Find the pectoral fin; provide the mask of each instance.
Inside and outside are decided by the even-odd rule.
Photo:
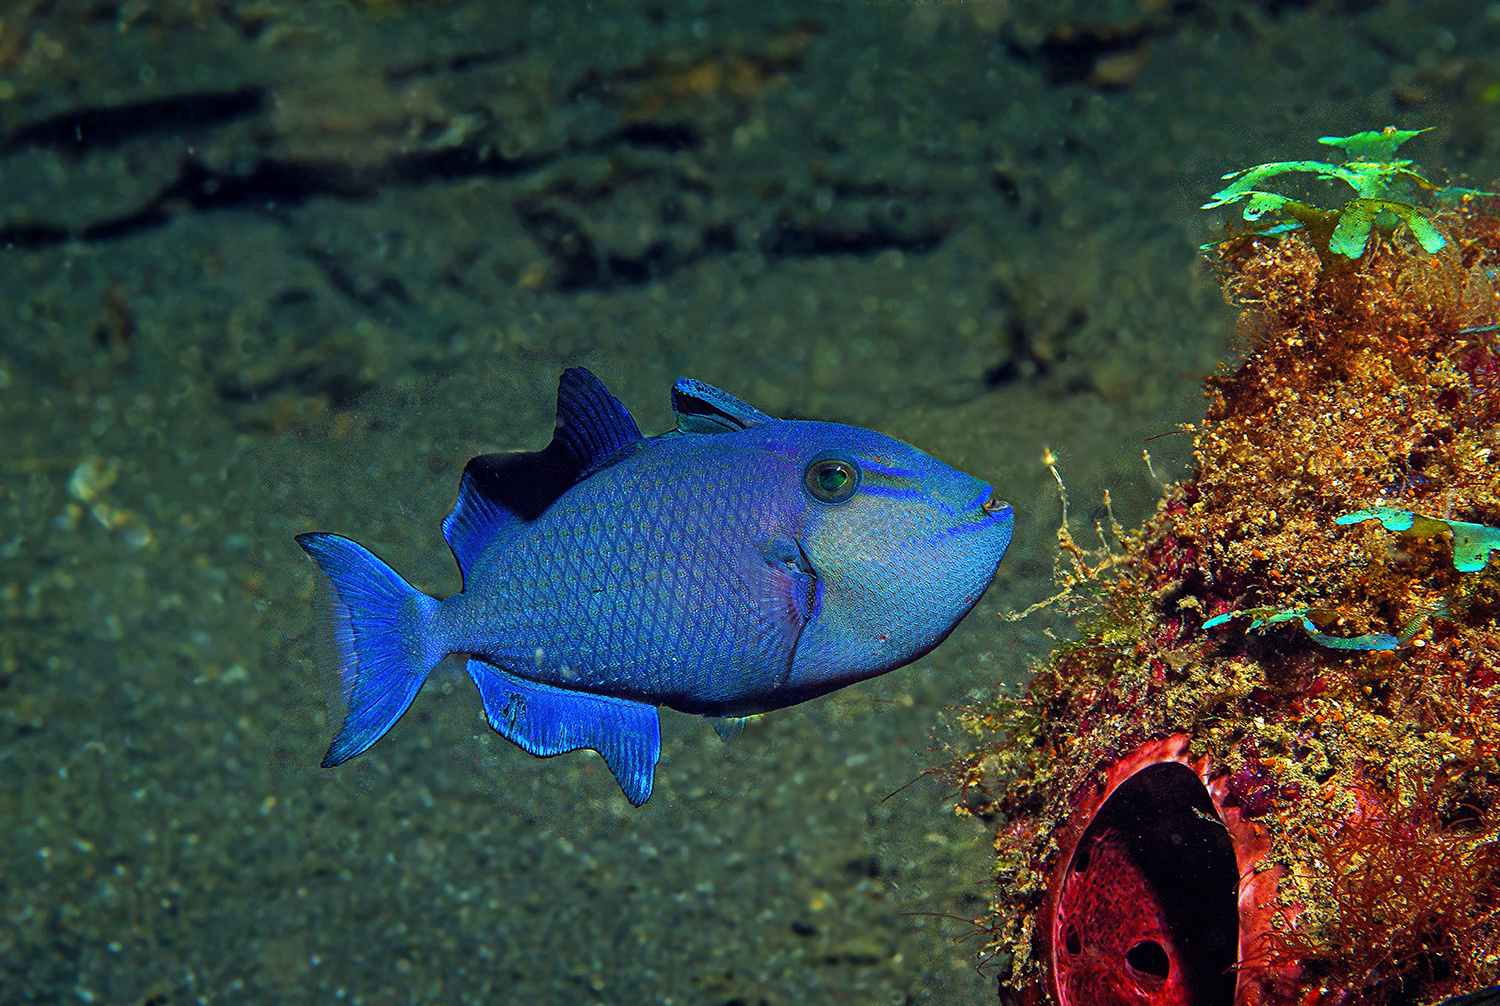
[[[545,757],[585,748],[600,753],[628,800],[637,807],[645,803],[652,793],[655,766],[660,756],[659,716],[655,706],[628,700],[563,689],[522,679],[492,664],[471,657],[465,666],[479,690],[487,719],[496,731],[531,754]]]
[[[717,734],[723,742],[728,743],[738,738],[743,732],[748,717],[728,717],[708,716]]]
[[[756,610],[756,624],[747,645],[758,647],[764,666],[774,666],[780,660],[785,667],[771,685],[781,685],[790,673],[792,659],[803,630],[821,609],[822,585],[810,563],[794,538],[784,533],[747,555],[745,574],[746,586]]]
[[[792,536],[780,534],[761,550],[765,565],[763,583],[769,601],[776,607],[783,617],[796,624],[799,632],[802,625],[818,613],[821,606],[821,587],[817,574],[800,545]]]

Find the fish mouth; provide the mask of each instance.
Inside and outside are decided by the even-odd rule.
[[[1011,505],[1000,498],[998,492],[988,485],[983,485],[978,493],[969,502],[956,512],[949,511],[955,517],[980,514],[993,518],[1002,518],[1013,510]]]
[[[1009,503],[1000,499],[995,491],[990,490],[987,498],[981,505],[981,509],[987,514],[994,516],[1001,516],[1012,510]]]
[[[997,568],[1007,549],[1013,532],[1014,522],[1014,510],[991,486],[983,485],[980,492],[955,514],[947,533],[950,538],[965,538],[972,542],[983,542],[985,548],[995,551],[994,559]]]

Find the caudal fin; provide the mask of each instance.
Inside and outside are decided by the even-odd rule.
[[[323,767],[335,766],[364,752],[390,729],[409,707],[430,672],[443,657],[433,629],[439,602],[410,586],[403,578],[372,553],[350,539],[327,533],[306,533],[295,539],[330,580],[333,637],[348,710],[341,728],[323,760]]]

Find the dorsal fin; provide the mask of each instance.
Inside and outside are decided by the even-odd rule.
[[[626,408],[585,368],[566,369],[559,380],[557,417],[552,441],[542,451],[486,454],[472,458],[464,468],[458,501],[443,523],[443,532],[466,580],[472,564],[496,536],[515,523],[533,520],[572,486],[644,438]]]
[[[771,421],[772,417],[762,412],[717,388],[691,378],[682,378],[675,383],[672,393],[672,405],[677,418],[677,429],[683,433],[721,433],[742,430],[759,423]]]
[[[564,370],[559,382],[558,407],[553,444],[562,444],[577,464],[577,476],[581,477],[598,468],[626,447],[642,440],[642,435],[626,407],[612,395],[597,377],[583,367]]]

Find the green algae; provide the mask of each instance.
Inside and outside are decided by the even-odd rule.
[[[1492,551],[1500,551],[1500,529],[1482,524],[1432,517],[1412,512],[1382,507],[1376,507],[1339,516],[1334,522],[1342,526],[1378,519],[1387,530],[1414,537],[1426,537],[1445,532],[1451,533],[1453,545],[1453,565],[1459,572],[1477,572],[1483,570]]]
[[[1317,247],[1352,260],[1363,256],[1372,229],[1391,231],[1404,222],[1425,252],[1436,253],[1446,245],[1446,239],[1431,221],[1431,210],[1408,201],[1413,191],[1426,191],[1435,203],[1456,202],[1467,196],[1492,194],[1456,186],[1440,187],[1415,170],[1413,160],[1394,156],[1399,146],[1428,129],[1406,130],[1390,127],[1379,131],[1367,131],[1343,137],[1323,136],[1317,142],[1344,150],[1347,159],[1341,164],[1312,160],[1269,162],[1223,175],[1231,183],[1215,193],[1201,209],[1213,209],[1243,201],[1242,219],[1255,223],[1267,214],[1275,214],[1279,222],[1251,233],[1263,236],[1279,234],[1305,226],[1314,237]],[[1343,182],[1353,189],[1356,197],[1335,209],[1327,209],[1260,187],[1263,182],[1286,174],[1310,174],[1322,180]]]
[[[1396,649],[1411,637],[1402,638],[1385,633],[1368,633],[1350,637],[1335,636],[1321,631],[1308,616],[1314,614],[1322,616],[1338,615],[1334,612],[1304,607],[1281,609],[1263,607],[1230,611],[1207,620],[1204,624],[1205,629],[1217,627],[1239,617],[1253,617],[1250,629],[1262,631],[1273,626],[1290,622],[1299,623],[1309,637],[1319,644],[1332,649],[1385,651]]]

